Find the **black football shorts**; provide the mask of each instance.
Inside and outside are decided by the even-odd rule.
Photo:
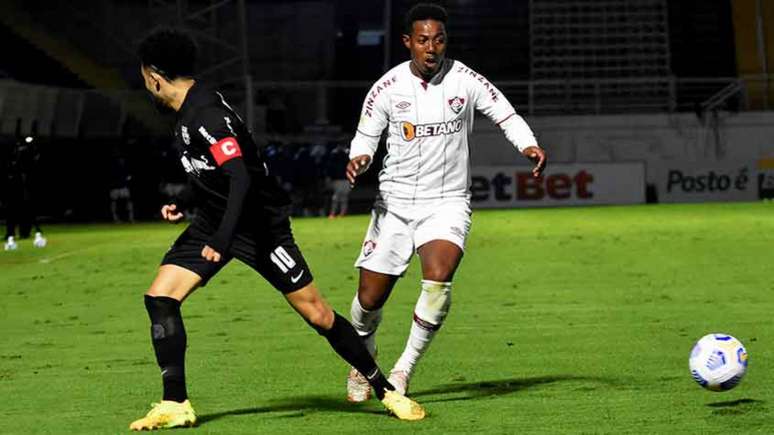
[[[216,263],[207,260],[201,256],[201,251],[215,230],[204,221],[195,219],[177,239],[163,258],[161,265],[171,264],[179,266],[198,274],[202,279],[201,286],[206,285],[209,280],[233,258],[245,263],[263,276],[271,285],[284,294],[300,289],[312,282],[313,278],[310,270],[300,250],[294,241],[288,218],[283,218],[279,222],[275,220],[269,228],[264,227],[262,232],[237,231],[227,255],[222,255],[221,261]]]

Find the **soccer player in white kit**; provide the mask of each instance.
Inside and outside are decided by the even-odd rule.
[[[351,321],[372,354],[376,353],[375,333],[381,319],[381,310],[397,280],[405,271],[415,250],[420,257],[423,277],[407,345],[391,372],[389,380],[396,390],[405,393],[415,366],[448,314],[451,303],[452,279],[462,257],[466,238],[470,228],[470,165],[468,135],[472,130],[475,110],[482,112],[503,130],[508,140],[525,156],[534,162],[533,176],[539,177],[546,164],[546,153],[539,147],[531,130],[500,91],[481,75],[458,61],[445,58],[447,12],[438,5],[418,4],[407,13],[403,42],[411,54],[411,60],[396,66],[375,83],[366,96],[356,134],[351,144],[347,174],[350,184],[369,167],[384,128],[388,128],[387,153],[379,179],[379,193],[373,207],[371,221],[356,265],[360,270],[359,288],[351,306]],[[348,399],[355,402],[368,400],[371,391],[367,380],[352,367],[347,381]]]

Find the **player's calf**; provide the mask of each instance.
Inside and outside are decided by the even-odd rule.
[[[359,300],[359,296],[356,294],[352,301],[350,314],[352,325],[363,340],[369,352],[373,357],[376,353],[376,348],[375,337],[376,331],[382,319],[382,308],[372,310],[368,310],[363,307]]]
[[[319,332],[328,330],[333,326],[335,312],[326,304],[320,304],[317,306],[312,307],[301,314],[305,321],[314,329]]]
[[[436,330],[440,328],[448,314],[452,302],[451,295],[452,282],[440,282],[429,280],[422,280],[420,296],[415,307],[415,317],[428,324],[426,328],[432,329]]]
[[[376,358],[376,330],[382,319],[382,309],[366,310],[360,302],[358,293],[353,298],[351,306],[351,321],[352,325],[363,342],[366,348],[372,357]],[[359,372],[356,368],[352,367],[347,378],[347,400],[351,402],[364,402],[371,399],[371,386],[365,376]]]
[[[180,310],[181,301],[168,297],[160,296],[156,297],[145,295],[145,305],[151,321],[151,337],[157,362],[161,370],[163,385],[163,399],[167,401],[184,402],[187,398],[184,364],[185,352],[187,344],[187,338]]]
[[[371,385],[374,389],[379,399],[383,397],[384,391],[394,389],[389,384],[353,327],[347,320],[332,310],[319,293],[317,289],[312,283],[300,289],[286,294],[286,298],[296,311],[321,335],[327,339],[333,350],[352,366],[365,375]]]
[[[319,334],[325,337],[333,349],[346,361],[364,375],[380,400],[383,398],[385,392],[394,389],[388,382],[386,378],[377,365],[353,327],[348,321],[337,313],[333,312],[334,318],[332,326],[328,329],[316,328]]]
[[[427,280],[422,280],[422,290],[415,307],[414,316],[410,333],[405,349],[392,371],[405,373],[405,388],[408,389],[408,382],[414,368],[423,354],[427,351],[434,336],[444,323],[451,306],[451,282],[439,282]]]

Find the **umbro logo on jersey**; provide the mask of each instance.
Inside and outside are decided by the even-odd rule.
[[[395,105],[395,107],[401,110],[403,110],[408,109],[411,105],[411,103],[406,101],[402,101]]]
[[[453,98],[448,100],[448,105],[449,103],[450,107],[455,114],[459,114],[463,107],[464,107],[465,99],[460,97],[455,97]]]
[[[409,141],[418,138],[451,134],[461,131],[463,124],[462,119],[456,119],[458,120],[441,123],[414,125],[408,122],[401,122],[401,135],[404,141]]]

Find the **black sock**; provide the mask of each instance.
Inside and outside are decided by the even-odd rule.
[[[181,303],[175,299],[167,297],[154,297],[145,295],[145,305],[151,319],[151,337],[158,364],[161,370],[163,385],[163,400],[182,402],[187,399],[187,394],[185,381],[184,360],[187,340],[180,310]]]
[[[330,330],[318,330],[318,332],[326,338],[334,350],[345,360],[367,378],[370,384],[374,389],[378,398],[382,399],[386,390],[394,390],[394,388],[387,380],[368,351],[363,342],[351,324],[344,318],[334,311],[334,321]]]

